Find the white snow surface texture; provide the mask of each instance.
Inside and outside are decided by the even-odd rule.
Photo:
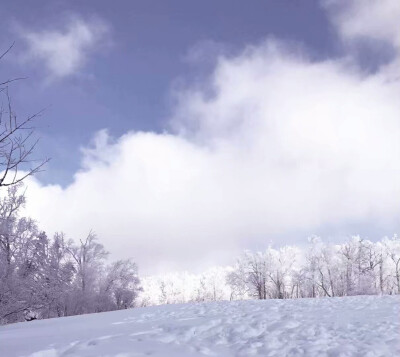
[[[120,311],[20,323],[0,327],[0,357],[22,356],[41,357],[76,356],[116,356],[120,357],[141,356],[191,357],[196,356],[359,356],[367,357],[378,356],[400,356],[400,296],[359,296],[355,297],[285,300],[247,301],[224,302],[157,306]]]

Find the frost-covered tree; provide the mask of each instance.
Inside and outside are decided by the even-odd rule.
[[[76,279],[79,289],[84,294],[94,289],[97,282],[98,275],[97,273],[103,270],[104,262],[109,253],[105,250],[103,245],[97,242],[97,238],[93,232],[90,232],[85,240],[80,240],[78,244],[75,244],[74,241],[70,240],[67,247],[68,252],[72,257],[77,269],[77,279]]]
[[[396,235],[391,239],[385,238],[379,242],[374,242],[355,236],[340,244],[324,243],[319,237],[313,236],[309,238],[309,245],[303,249],[292,247],[285,247],[277,249],[267,248],[265,253],[255,253],[247,251],[239,258],[232,271],[227,277],[227,284],[231,286],[234,298],[253,297],[260,299],[269,298],[329,297],[368,294],[385,294],[400,293],[400,241]]]
[[[395,234],[391,239],[387,238],[388,237],[384,238],[383,242],[386,252],[388,258],[388,262],[391,266],[392,276],[394,283],[396,293],[400,295],[400,238]]]
[[[238,260],[233,271],[227,276],[227,282],[236,296],[241,296],[250,295],[258,299],[277,298],[281,299],[290,297],[293,292],[292,272],[296,261],[297,252],[295,248],[287,246],[276,250],[269,246],[265,252],[258,252],[254,253],[247,251]]]
[[[20,185],[9,186],[6,196],[0,198],[0,320],[15,321],[20,319],[24,311],[34,308],[40,307],[43,303],[41,297],[44,276],[43,263],[45,258],[47,243],[47,238],[45,234],[39,232],[35,222],[31,219],[19,216],[20,211],[25,201],[24,195],[19,192]]]
[[[259,299],[267,299],[268,295],[269,264],[269,263],[265,254],[260,252],[253,253],[249,251],[245,251],[243,255],[238,259],[234,270],[227,279],[228,283],[230,284],[233,291],[246,291],[249,295]]]
[[[268,274],[271,284],[270,297],[281,299],[290,297],[292,293],[292,278],[297,257],[297,248],[289,246],[285,246],[279,249],[268,248],[265,254],[266,259],[269,263],[269,270]]]
[[[232,299],[232,291],[229,285],[226,283],[228,274],[233,270],[229,267],[215,267],[200,274],[190,274],[186,272],[164,274],[159,276],[152,276],[141,278],[141,283],[143,290],[139,293],[138,302],[139,306],[193,302],[202,302],[226,300]]]
[[[56,317],[133,307],[140,290],[140,283],[136,264],[131,260],[123,260],[107,264],[106,259],[108,254],[102,244],[98,242],[94,234],[90,233],[87,238],[76,243],[65,239],[64,234],[57,234],[52,238],[48,238],[46,234],[40,231],[35,221],[19,215],[25,202],[21,184],[9,186],[5,195],[0,197],[0,324],[28,319]]]
[[[104,298],[108,299],[108,306],[107,310],[112,309],[125,309],[133,307],[136,298],[141,290],[137,266],[132,260],[128,259],[129,260],[120,260],[113,263],[107,267],[104,279],[100,291],[101,292],[100,296]]]

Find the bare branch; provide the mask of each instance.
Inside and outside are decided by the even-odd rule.
[[[0,55],[0,60],[6,55],[7,55],[8,52],[12,49],[15,44],[15,40],[4,53],[3,51],[3,54]]]

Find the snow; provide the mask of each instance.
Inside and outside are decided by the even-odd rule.
[[[181,357],[204,356],[359,356],[367,357],[380,356],[400,356],[400,296],[358,296],[356,297],[308,299],[222,302],[157,306],[112,312],[19,323],[0,327],[0,356],[8,357],[19,356],[41,357],[78,356],[116,356],[120,357],[151,356]]]

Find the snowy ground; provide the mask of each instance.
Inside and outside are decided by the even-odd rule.
[[[358,297],[314,299],[225,302],[201,304],[170,305],[72,317],[21,323],[0,327],[0,357],[22,356],[43,357],[68,356],[117,356],[121,357],[140,356],[190,357],[195,356],[359,356],[367,357],[378,356],[400,356],[400,297],[359,296]]]

